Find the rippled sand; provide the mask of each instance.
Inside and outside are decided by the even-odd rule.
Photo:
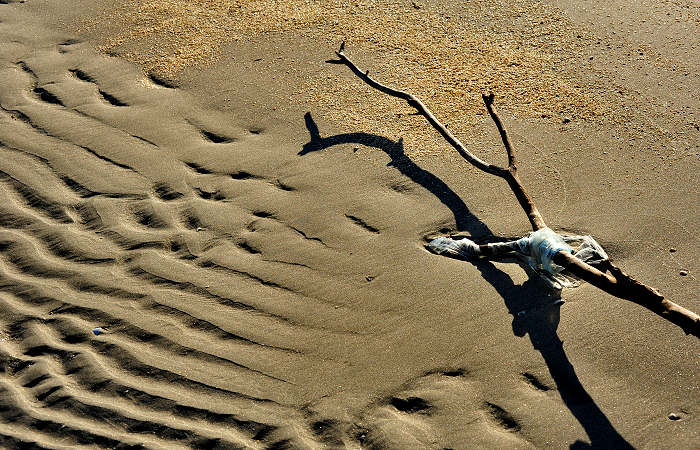
[[[562,293],[563,307],[538,279],[511,262],[466,263],[433,255],[423,248],[427,235],[454,233],[482,238],[523,235],[528,222],[501,181],[470,170],[406,107],[367,89],[340,66],[322,64],[344,38],[348,53],[381,80],[417,93],[484,158],[503,158],[497,136],[476,100],[482,88],[494,88],[520,156],[523,179],[552,227],[594,235],[622,267],[689,309],[700,310],[697,252],[698,151],[697,78],[683,32],[653,46],[634,34],[620,36],[625,26],[672,12],[691,32],[698,9],[681,2],[664,3],[656,9],[632,8],[608,29],[585,22],[593,15],[561,2],[442,5],[438,2],[373,3],[237,2],[126,1],[113,6],[94,2],[78,13],[54,2],[0,4],[0,363],[0,443],[6,447],[85,448],[566,448],[572,445],[695,448],[698,442],[698,343],[652,313],[585,286]]]

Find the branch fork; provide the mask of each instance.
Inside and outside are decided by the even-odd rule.
[[[517,175],[517,159],[506,130],[494,107],[494,93],[483,93],[482,98],[487,110],[498,130],[508,158],[508,167],[502,167],[485,162],[469,151],[463,143],[435,117],[425,104],[412,94],[386,86],[369,76],[369,70],[363,72],[345,54],[345,41],[335,55],[340,59],[327,62],[346,65],[354,74],[371,87],[383,93],[404,100],[426,119],[463,158],[478,169],[501,178],[507,182],[531,224],[534,232],[548,227]],[[659,292],[626,274],[608,259],[599,265],[600,270],[575,257],[571,252],[562,250],[553,255],[552,262],[561,266],[571,274],[587,282],[616,297],[637,303],[680,327],[687,333],[700,338],[700,316],[689,310],[664,298]],[[513,251],[513,247],[482,245],[478,249],[480,256],[495,257]]]

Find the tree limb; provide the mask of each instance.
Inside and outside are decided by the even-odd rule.
[[[407,101],[409,105],[415,108],[419,114],[423,115],[434,128],[469,162],[481,170],[491,174],[503,177],[508,170],[497,166],[488,164],[471,153],[432,113],[420,100],[413,95],[399,90],[393,89],[376,81],[369,76],[369,71],[363,72],[344,54],[345,43],[343,42],[339,50],[335,53],[339,57],[339,61],[329,61],[331,62],[347,65],[359,78],[372,87],[384,93]]]
[[[517,160],[506,131],[493,106],[494,94],[483,94],[482,98],[488,111],[498,130],[508,157],[508,167],[504,168],[484,162],[468,150],[461,141],[448,130],[418,98],[409,93],[391,88],[376,81],[369,76],[369,71],[361,71],[344,53],[345,42],[336,53],[339,59],[327,62],[346,65],[362,80],[375,89],[388,95],[405,100],[432,125],[461,156],[478,169],[506,180],[528,218],[534,231],[545,228],[546,224],[529,195],[517,176]],[[680,327],[688,334],[700,337],[700,316],[666,299],[654,289],[627,275],[609,261],[604,265],[605,272],[599,270],[582,261],[565,251],[561,251],[553,256],[553,261],[563,267],[574,275],[616,297],[634,302],[652,311]],[[503,252],[512,251],[504,246],[500,248],[482,244],[479,249],[484,256],[497,256]]]

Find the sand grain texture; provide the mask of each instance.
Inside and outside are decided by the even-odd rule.
[[[518,266],[505,262],[470,264],[433,255],[424,249],[426,235],[451,232],[480,237],[523,235],[529,226],[504,185],[461,164],[422,124],[396,115],[396,103],[378,97],[336,66],[322,65],[337,44],[319,45],[317,37],[327,32],[334,42],[345,30],[314,8],[270,9],[269,2],[145,2],[141,17],[131,3],[82,2],[70,11],[63,2],[0,4],[0,376],[0,446],[59,448],[573,448],[595,447],[694,448],[699,442],[698,343],[651,313],[586,286],[564,293],[564,306]],[[414,17],[395,44],[367,37],[371,23],[357,29],[358,59],[379,78],[418,88],[450,121],[459,116],[466,143],[488,158],[502,157],[495,132],[471,101],[447,102],[446,84],[474,98],[485,85],[502,85],[507,124],[521,153],[523,178],[553,228],[594,234],[624,268],[685,306],[698,311],[698,166],[697,93],[676,101],[664,91],[650,91],[634,73],[600,63],[588,74],[545,72],[542,57],[555,53],[563,66],[588,57],[567,39],[615,42],[618,53],[595,50],[595,57],[630,62],[619,56],[636,45],[595,34],[561,1],[513,12],[548,16],[554,36],[542,51],[493,48],[508,38],[481,31],[481,22],[454,24],[443,15],[469,15],[474,4],[443,9],[438,1],[387,5],[387,22],[398,23],[402,11],[422,12],[431,28],[444,18],[444,36],[434,48],[413,38],[422,18]],[[497,64],[491,79],[466,86],[459,80],[477,70],[469,65],[432,85],[437,68],[427,64],[423,80],[408,75],[425,59],[402,65],[407,47],[438,63],[453,54],[439,46],[458,36],[486,61],[505,57],[532,64],[506,76]],[[231,27],[231,17],[243,20],[228,39],[217,40],[199,24],[217,19]],[[185,18],[192,28],[154,53],[151,43],[164,42],[170,26],[181,27]],[[675,65],[658,64],[656,71],[693,65],[682,50],[663,53]],[[545,95],[529,105],[518,101],[540,88],[567,94],[552,104]],[[637,95],[597,97],[615,90],[618,82]],[[484,17],[497,19],[508,2],[485,9]],[[559,123],[568,108],[581,111],[570,124]],[[697,85],[697,74],[668,83]],[[191,50],[188,33],[210,53]],[[524,24],[515,22],[510,33],[517,36]],[[356,8],[372,9],[373,2],[357,2]],[[73,29],[92,20],[91,29]]]

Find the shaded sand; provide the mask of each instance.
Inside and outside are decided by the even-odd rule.
[[[338,66],[322,65],[338,43],[313,40],[333,28],[312,9],[296,9],[300,22],[246,21],[234,42],[163,67],[148,63],[155,54],[149,40],[167,43],[166,28],[135,35],[133,3],[80,2],[68,9],[65,1],[0,4],[0,333],[0,441],[5,447],[290,448],[578,448],[593,447],[694,448],[700,443],[699,343],[649,312],[585,286],[563,293],[564,305],[516,265],[507,262],[470,264],[433,255],[423,248],[427,234],[457,232],[478,237],[524,235],[527,220],[500,181],[471,170],[443,146],[434,148],[412,131],[429,134],[414,117],[396,117],[397,103],[377,97]],[[665,10],[630,9],[637,22],[679,10],[686,26],[651,49],[659,58],[639,66],[639,42],[612,23],[587,23],[594,15],[562,2],[523,6],[522,16],[545,9],[556,25],[566,21],[571,31],[547,44],[569,74],[561,79],[534,63],[511,77],[493,79],[503,93],[513,93],[524,79],[525,97],[553,80],[576,88],[542,119],[541,110],[504,95],[507,124],[521,155],[523,179],[552,227],[595,235],[621,266],[683,305],[698,311],[698,173],[697,62],[690,58],[695,9],[664,1]],[[471,116],[478,106],[465,99],[465,107],[440,117],[461,118],[465,143],[486,158],[503,158],[492,124]],[[385,70],[402,57],[377,42],[348,48],[348,53],[383,79],[401,80],[407,72]],[[407,76],[406,87],[423,87],[426,100],[458,80],[447,75],[436,84],[428,66],[424,81]],[[181,2],[144,2],[145,21],[170,17]],[[498,38],[487,33],[463,36],[448,26],[446,37],[483,42],[476,50],[489,57]],[[496,3],[466,29],[508,18],[508,3]],[[129,48],[111,48],[143,66],[94,50],[123,35]],[[401,7],[426,12],[431,31],[438,2]],[[206,2],[204,22],[221,17],[220,2]],[[602,116],[585,101],[603,92],[614,94],[593,101],[616,117]],[[431,53],[412,38],[418,19],[400,44]],[[575,106],[585,111],[563,125],[558,115]],[[113,20],[76,33],[75,27],[97,17]],[[572,46],[579,33],[604,47]],[[479,1],[443,11],[466,16]],[[528,26],[515,22],[510,32],[526,41]],[[575,70],[578,59],[592,61],[592,70]],[[466,97],[475,97],[482,85],[476,82]],[[528,51],[514,53],[513,59],[532,57]],[[447,55],[437,48],[434,62]]]

